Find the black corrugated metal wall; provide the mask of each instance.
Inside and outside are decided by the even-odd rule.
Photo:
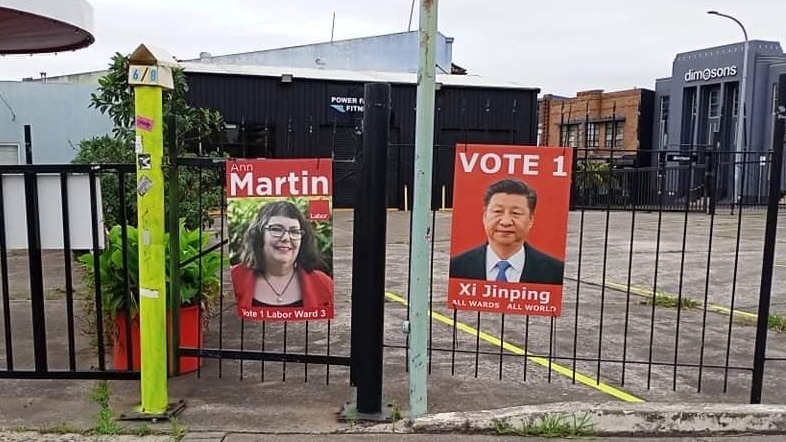
[[[362,145],[362,104],[345,104],[363,97],[363,83],[298,79],[284,84],[279,77],[270,77],[187,73],[189,86],[188,99],[193,106],[210,108],[220,112],[226,122],[240,126],[239,145],[220,143],[221,147],[234,156],[258,156],[260,152],[272,158],[334,156],[334,203],[336,207],[351,207],[356,193],[355,165],[352,161]],[[452,207],[453,158],[456,143],[535,144],[537,128],[537,89],[498,89],[442,86],[436,93],[435,116],[434,191],[432,199],[436,208],[443,205],[443,185],[445,189],[445,206]],[[409,84],[393,84],[391,90],[392,107],[388,175],[388,207],[404,208],[404,186],[411,190],[414,162],[416,86]],[[264,140],[265,145],[251,145],[249,140]],[[248,132],[252,127],[264,135]],[[331,100],[337,96],[342,103]],[[412,191],[407,193],[411,203]]]

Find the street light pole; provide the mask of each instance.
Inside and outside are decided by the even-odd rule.
[[[741,204],[741,180],[742,152],[745,145],[743,139],[745,134],[744,127],[745,113],[744,115],[745,104],[748,56],[749,48],[748,35],[746,29],[740,21],[732,16],[714,11],[707,11],[708,14],[727,18],[735,22],[742,30],[744,37],[744,56],[741,82],[738,91],[738,110],[736,130],[735,175],[734,174],[735,200],[732,204],[736,203]]]

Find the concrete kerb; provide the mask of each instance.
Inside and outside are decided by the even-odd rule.
[[[452,433],[481,434],[499,434],[500,429],[520,430],[525,422],[534,427],[545,419],[552,420],[558,416],[569,426],[577,422],[582,423],[591,435],[612,437],[679,436],[701,437],[705,436],[786,434],[786,406],[777,405],[725,404],[607,403],[594,403],[566,402],[553,404],[535,405],[469,412],[450,412],[427,415],[413,420],[405,419],[394,423],[352,428],[346,432],[377,433],[412,433],[437,434]]]

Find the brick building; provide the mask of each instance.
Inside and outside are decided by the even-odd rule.
[[[539,100],[538,130],[538,145],[566,146],[582,149],[577,155],[591,157],[608,158],[612,156],[616,159],[627,158],[631,160],[636,158],[640,152],[651,150],[652,134],[652,122],[654,107],[654,91],[646,89],[631,89],[622,91],[606,92],[599,90],[591,90],[578,92],[575,97],[564,97],[547,94]]]

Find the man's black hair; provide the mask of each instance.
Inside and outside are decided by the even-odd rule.
[[[524,182],[516,179],[504,179],[491,184],[487,189],[484,198],[484,207],[488,206],[490,200],[494,194],[501,193],[521,195],[527,197],[530,213],[534,214],[537,201],[537,194],[535,190]]]

